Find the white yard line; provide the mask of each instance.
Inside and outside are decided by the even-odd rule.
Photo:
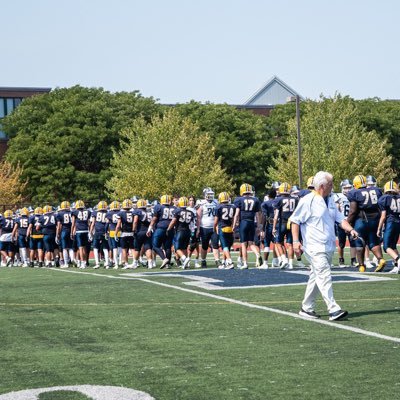
[[[224,301],[230,303],[250,308],[262,310],[287,316],[309,322],[311,322],[352,332],[371,337],[393,342],[400,343],[400,338],[389,336],[339,323],[332,322],[320,319],[307,319],[299,316],[298,314],[264,306],[233,299],[209,293],[186,288],[160,282],[148,279],[118,276],[114,276],[88,272],[75,271],[62,269],[51,269],[55,271],[91,275],[114,279],[132,280],[136,280],[144,282],[185,292]]]

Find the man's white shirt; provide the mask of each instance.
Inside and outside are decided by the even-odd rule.
[[[336,247],[335,222],[340,223],[345,219],[344,215],[339,211],[335,203],[333,196],[328,196],[328,206],[323,197],[313,191],[302,198],[300,200],[296,208],[291,217],[291,221],[300,225],[304,251],[309,254],[313,254],[323,252],[334,252]]]

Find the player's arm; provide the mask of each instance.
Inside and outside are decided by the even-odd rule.
[[[122,224],[122,220],[123,219],[119,218],[117,224],[115,228],[115,240],[118,241],[118,233],[121,228]]]
[[[174,217],[171,221],[167,229],[167,231],[169,231],[173,229],[176,224],[178,219],[176,218],[178,217]]]
[[[17,234],[18,230],[18,225],[19,224],[15,223],[13,228],[12,235],[12,241],[15,241],[17,239],[18,233]]]
[[[381,214],[378,226],[377,232],[377,236],[380,237],[383,230],[383,229],[387,215],[387,211],[383,209],[382,211],[381,209]]]
[[[32,230],[33,225],[31,222],[28,226],[27,232],[26,236],[29,237],[30,237]]]
[[[240,215],[240,207],[237,207],[235,213],[233,221],[232,228],[234,230],[238,223]]]
[[[279,216],[279,209],[275,209],[274,212],[273,227],[272,232],[275,236],[277,230],[276,228]]]
[[[200,224],[202,217],[202,206],[201,206],[197,209],[197,213],[196,228],[196,236],[198,237],[200,234]]]
[[[358,203],[354,201],[351,201],[350,204],[350,209],[349,214],[347,218],[347,220],[351,226],[353,224],[357,216],[358,212]]]
[[[76,217],[77,216],[73,215],[71,217],[71,237],[74,237],[76,234]]]

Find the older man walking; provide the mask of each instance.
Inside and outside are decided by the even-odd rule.
[[[296,254],[300,256],[302,249],[310,263],[311,270],[305,294],[299,314],[306,318],[316,319],[321,317],[315,311],[315,303],[317,295],[321,293],[329,311],[329,320],[334,321],[343,319],[348,315],[347,311],[341,309],[334,299],[331,274],[331,262],[336,247],[335,222],[354,238],[358,237],[357,233],[347,221],[344,216],[337,208],[331,194],[333,186],[333,177],[329,172],[319,171],[314,177],[314,190],[302,198],[291,217],[293,241],[293,247]],[[299,242],[300,230],[303,243]]]

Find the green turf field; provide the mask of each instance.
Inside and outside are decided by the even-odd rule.
[[[305,289],[305,285],[212,291],[188,285],[184,278],[154,275],[136,279],[130,275],[146,272],[142,267],[135,271],[107,270],[60,270],[19,268],[0,268],[0,319],[2,348],[0,355],[0,395],[14,391],[55,386],[86,385],[120,386],[145,392],[157,399],[263,399],[395,399],[399,397],[400,385],[397,378],[400,361],[400,308],[399,275],[390,275],[390,280],[374,282],[334,283],[334,289],[337,302],[351,313],[344,322],[322,324],[296,318]],[[91,398],[79,393],[65,392],[41,394],[39,400],[82,400]],[[326,306],[320,302],[317,308],[327,322]],[[360,333],[350,330],[344,330],[339,327],[360,328]],[[379,337],[369,336],[365,331],[385,336]],[[273,310],[288,312],[283,315]]]

